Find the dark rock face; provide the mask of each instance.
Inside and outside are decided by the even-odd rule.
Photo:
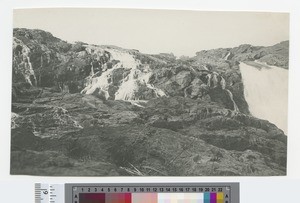
[[[249,114],[248,106],[245,100],[244,96],[242,80],[240,71],[238,66],[239,62],[248,61],[254,61],[256,60],[263,63],[267,63],[269,65],[273,65],[287,69],[289,64],[288,62],[289,54],[289,41],[285,41],[280,43],[273,46],[267,47],[257,47],[245,44],[235,48],[217,49],[210,50],[197,52],[197,55],[191,60],[194,64],[205,68],[211,71],[215,71],[222,75],[226,81],[226,88],[232,92],[235,101],[240,111],[244,113]]]
[[[239,61],[256,60],[287,68],[288,42],[284,42],[272,47],[256,47],[245,45],[230,49],[220,49],[198,52],[196,57],[176,59],[172,54],[149,55],[140,53],[136,50],[126,50],[118,47],[89,45],[82,42],[70,44],[59,39],[46,32],[40,30],[14,29],[12,107],[11,174],[18,174],[74,176],[78,175],[93,176],[143,175],[148,176],[188,176],[215,175],[219,176],[286,175],[286,166],[287,138],[282,131],[270,122],[252,117],[249,113],[248,106],[244,97],[242,81],[238,66]]]
[[[125,101],[103,101],[92,95],[68,94],[49,95],[36,101],[39,105],[25,104],[21,107],[14,103],[14,108],[18,113],[18,117],[14,119],[15,127],[12,131],[12,164],[11,173],[16,174],[53,175],[139,175],[202,175],[284,175],[286,165],[286,136],[272,124],[225,108],[217,103],[208,102],[181,97],[163,98],[154,99],[140,107]],[[51,156],[51,160],[43,159],[47,156]],[[32,159],[40,160],[37,165]],[[41,123],[48,123],[45,125],[41,127]]]

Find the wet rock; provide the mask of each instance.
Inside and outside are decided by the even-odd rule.
[[[71,45],[41,30],[14,29],[14,35],[17,39],[14,49],[14,70],[19,73],[14,75],[13,85],[12,120],[11,174],[97,176],[132,175],[157,176],[197,176],[201,175],[214,176],[282,175],[286,174],[287,139],[283,132],[270,122],[258,119],[250,115],[244,96],[242,79],[239,70],[239,61],[256,60],[287,67],[287,42],[270,47],[255,47],[247,44],[234,48],[218,49],[198,52],[196,57],[179,59],[167,54],[147,55],[135,50],[129,50],[113,46],[100,46],[78,43]],[[29,61],[37,79],[37,85],[31,85],[18,68],[29,67]],[[29,60],[23,57],[25,46]]]
[[[178,73],[175,77],[175,81],[179,84],[181,88],[184,88],[188,86],[192,80],[192,76],[190,72],[188,71],[182,71]]]
[[[74,130],[66,130],[61,137],[56,136],[40,138],[34,135],[33,125],[29,125],[25,118],[23,124],[30,127],[24,132],[24,125],[12,130],[12,156],[17,165],[12,165],[12,174],[32,174],[45,175],[49,174],[70,175],[137,175],[238,175],[264,175],[268,174],[275,175],[284,174],[286,143],[279,139],[283,134],[274,136],[271,126],[266,128],[255,121],[251,121],[251,117],[243,118],[215,103],[181,97],[159,98],[151,100],[141,108],[125,101],[103,101],[92,95],[67,94],[59,100],[50,99],[44,100],[42,105],[18,107],[21,117],[30,117],[35,113],[43,115],[43,112],[54,112],[49,114],[54,122],[56,118],[64,120],[63,127],[59,125],[52,129],[53,134],[58,132],[62,133],[66,127]],[[77,128],[67,123],[69,115],[83,128]],[[54,158],[46,162],[44,158],[49,154]],[[20,150],[28,150],[21,157]],[[20,110],[27,109],[31,109],[25,113]],[[50,119],[47,123],[54,124]],[[188,166],[182,169],[182,165]],[[21,164],[27,166],[22,168]]]
[[[105,99],[109,98],[109,94],[105,91],[104,91],[98,87],[99,88],[95,88],[95,90],[90,94],[94,96],[95,96],[100,99],[103,100],[107,100]]]

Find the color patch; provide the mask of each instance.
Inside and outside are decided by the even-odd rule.
[[[209,192],[205,192],[204,195],[204,203],[210,203],[210,193]]]
[[[132,196],[132,203],[158,203],[158,194],[156,193],[133,193]]]
[[[224,203],[224,193],[222,192],[218,192],[217,195],[217,203]]]
[[[217,203],[217,194],[215,193],[210,193],[210,203]]]
[[[184,196],[184,201],[183,199],[182,203],[203,203],[204,201],[204,197],[203,193],[185,193]]]
[[[224,203],[224,196],[223,192],[217,193],[204,192],[206,193],[83,193],[79,194],[79,203]]]
[[[82,193],[80,194],[79,195],[79,202],[82,203],[104,203],[106,202],[105,198],[105,194],[103,193]]]
[[[158,196],[158,203],[204,203],[204,198],[203,193],[159,193]]]
[[[106,193],[105,198],[105,203],[131,203],[131,193]]]

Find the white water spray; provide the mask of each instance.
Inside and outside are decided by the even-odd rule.
[[[94,77],[93,76],[94,71],[92,66],[92,74],[87,79],[86,87],[82,91],[81,93],[88,94],[93,94],[96,90],[98,91],[99,89],[104,92],[107,99],[109,96],[108,91],[115,70],[120,69],[125,69],[129,71],[129,73],[127,76],[120,80],[120,84],[115,94],[115,100],[140,100],[136,95],[141,85],[146,85],[147,88],[152,89],[155,93],[157,97],[167,96],[161,89],[156,88],[151,84],[149,84],[149,80],[152,74],[152,72],[149,65],[142,65],[140,61],[133,56],[130,52],[124,50],[118,49],[107,49],[106,51],[110,53],[111,59],[119,61],[118,63],[114,65],[111,69],[105,71],[100,75],[102,76]],[[96,53],[100,55],[104,53],[104,48],[91,46],[86,49],[90,53]]]
[[[281,129],[287,134],[287,122],[288,88],[288,70],[281,68],[273,66],[256,68],[256,67],[242,63],[241,62],[240,69],[243,80],[245,98],[249,106],[249,109],[252,115],[258,118],[264,119],[274,123],[277,127]]]

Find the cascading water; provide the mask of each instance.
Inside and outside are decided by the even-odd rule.
[[[28,55],[28,53],[26,53],[26,57],[27,61],[26,67],[27,66],[29,67],[25,69],[26,71],[24,75],[25,75],[25,78],[28,83],[32,85],[33,85],[31,80],[31,76],[33,77],[34,85],[36,86],[37,81],[34,71],[32,67],[32,65],[30,61],[30,59]]]
[[[288,93],[288,70],[274,66],[270,66],[266,67],[266,65],[258,68],[244,63],[240,63],[240,70],[242,75],[244,87],[245,98],[249,106],[249,109],[252,115],[258,118],[264,119],[274,123],[277,127],[281,129],[287,134],[287,115]]]
[[[29,53],[30,55],[30,50],[22,41],[15,38],[14,37],[13,45],[13,49],[17,52],[13,57],[13,63],[14,71],[22,75],[27,83],[31,85],[35,85],[36,87],[37,80],[31,63],[30,60]],[[18,50],[18,51],[15,50],[19,49]]]
[[[100,76],[96,77],[93,76],[95,71],[92,63],[91,69],[91,75],[87,79],[86,87],[80,92],[86,94],[91,94],[95,93],[95,91],[104,93],[106,98],[109,98],[108,90],[112,82],[112,78],[116,70],[121,69],[128,71],[129,73],[127,76],[120,79],[117,89],[115,93],[115,100],[140,100],[139,96],[135,94],[139,90],[140,86],[144,86],[145,85],[148,89],[152,89],[157,97],[167,96],[161,89],[155,88],[152,84],[148,83],[152,73],[149,65],[142,65],[140,61],[133,56],[130,52],[119,49],[108,49],[106,50],[100,47],[93,46],[89,46],[85,50],[92,54],[97,55],[98,58],[106,52],[110,54],[111,60],[120,61],[111,68],[111,69],[104,71]]]

